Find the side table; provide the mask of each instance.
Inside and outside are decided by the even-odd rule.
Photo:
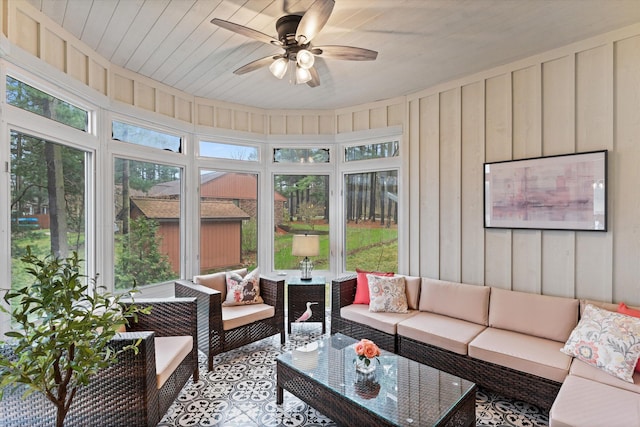
[[[292,277],[287,280],[288,312],[288,333],[291,334],[291,324],[303,314],[307,308],[307,302],[318,302],[316,304],[311,305],[312,315],[305,323],[314,322],[322,322],[322,332],[324,335],[326,328],[326,279],[322,276],[312,276],[311,280],[302,280],[298,277]]]

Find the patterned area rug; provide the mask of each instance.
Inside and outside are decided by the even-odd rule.
[[[320,327],[313,331],[310,324],[288,337],[284,346],[280,345],[278,335],[217,356],[214,361],[214,370],[207,373],[205,356],[200,353],[200,380],[196,383],[189,381],[160,423],[160,427],[187,426],[221,426],[242,427],[265,426],[336,426],[332,421],[285,390],[283,405],[276,405],[276,357],[281,353],[318,339],[321,335]],[[519,426],[528,427],[548,425],[548,413],[524,402],[510,400],[485,390],[479,390],[476,395],[476,426]]]

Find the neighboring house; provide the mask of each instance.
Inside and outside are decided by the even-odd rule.
[[[201,226],[200,241],[201,267],[202,271],[223,267],[238,265],[241,263],[242,221],[251,218],[245,212],[230,201],[201,201]],[[158,221],[159,225],[158,234],[161,239],[160,252],[168,254],[174,272],[180,272],[180,200],[168,198],[131,197],[131,218],[137,218],[141,216]]]
[[[201,200],[212,200],[231,201],[248,214],[252,218],[257,218],[257,201],[258,185],[257,176],[252,173],[220,172],[210,172],[201,175],[200,192]],[[148,195],[154,197],[177,197],[180,193],[180,181],[176,180],[156,185],[150,189]],[[274,225],[282,224],[284,217],[285,207],[287,200],[282,194],[274,191]]]

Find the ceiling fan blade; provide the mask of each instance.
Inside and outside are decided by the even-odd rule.
[[[308,68],[311,75],[311,80],[307,82],[307,85],[311,87],[316,87],[320,85],[320,80],[319,75],[315,67]]]
[[[361,61],[374,60],[377,58],[378,52],[372,50],[349,46],[329,45],[327,46],[315,47],[310,51],[317,55],[321,55],[325,58]]]
[[[271,64],[275,60],[283,57],[283,55],[274,55],[266,57],[251,62],[235,70],[233,73],[239,75],[245,74]]]
[[[272,44],[281,45],[281,43],[276,39],[268,35],[253,29],[231,22],[215,18],[211,20],[212,25],[213,24],[242,35],[268,44]]]
[[[300,43],[304,44],[308,43],[317,35],[327,22],[331,14],[335,4],[335,0],[316,0],[304,14],[297,27],[295,39]]]

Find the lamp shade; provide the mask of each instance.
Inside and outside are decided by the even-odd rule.
[[[298,52],[296,57],[297,65],[301,67],[301,68],[308,69],[312,67],[316,58],[314,56],[309,50],[303,49]]]
[[[309,70],[301,67],[298,65],[296,65],[296,81],[295,79],[296,84],[303,84],[309,82],[312,78],[311,74]]]
[[[319,256],[319,235],[294,235],[292,241],[292,255],[297,256],[302,256],[306,257],[311,256]]]
[[[269,67],[271,72],[277,79],[282,79],[287,72],[289,60],[285,58],[279,58],[272,63]]]

